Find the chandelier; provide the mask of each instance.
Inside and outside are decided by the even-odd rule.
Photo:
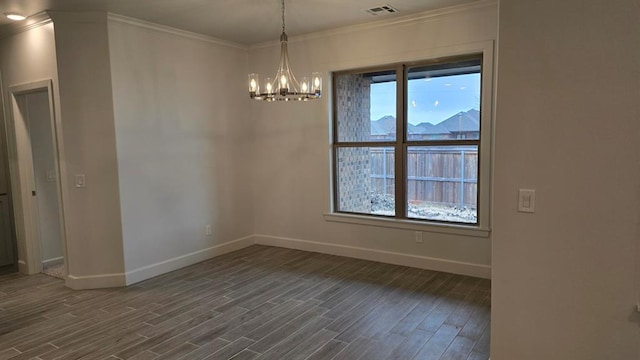
[[[285,7],[284,0],[281,1],[282,12],[282,33],[280,37],[281,49],[280,60],[277,72],[274,78],[267,77],[262,84],[262,89],[259,75],[254,73],[248,75],[249,94],[251,99],[267,101],[267,102],[280,101],[304,101],[321,98],[322,80],[321,74],[316,72],[312,73],[310,77],[302,77],[298,83],[291,69],[288,54],[287,45],[288,37],[285,31]]]

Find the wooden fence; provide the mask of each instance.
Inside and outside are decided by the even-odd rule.
[[[407,198],[410,203],[416,203],[427,202],[475,208],[477,203],[478,150],[475,146],[450,146],[448,147],[409,147],[407,159],[407,173],[408,177],[407,190]],[[395,178],[394,169],[394,148],[370,148],[371,188],[373,192],[393,195]]]

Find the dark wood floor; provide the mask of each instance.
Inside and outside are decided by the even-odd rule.
[[[0,266],[0,275],[3,275],[18,271],[17,270],[13,265],[7,265],[5,266]]]
[[[487,359],[489,351],[490,283],[486,280],[340,257],[265,246],[251,247],[151,279],[127,288],[79,291],[65,288],[62,281],[45,275],[25,276],[15,274],[0,276],[0,359],[189,359],[349,359]]]

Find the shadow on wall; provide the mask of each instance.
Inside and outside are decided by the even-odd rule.
[[[634,309],[633,307],[630,316],[629,314],[628,320],[633,323],[636,323],[640,329],[640,308],[638,308],[634,307]]]

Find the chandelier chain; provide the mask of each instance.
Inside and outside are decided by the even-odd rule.
[[[285,33],[285,1],[283,0],[281,1],[282,15],[282,32]]]

